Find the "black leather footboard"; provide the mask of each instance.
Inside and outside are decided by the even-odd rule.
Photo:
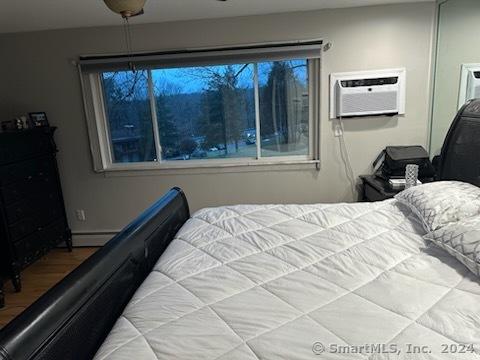
[[[128,302],[180,228],[190,216],[187,200],[181,189],[173,188],[97,252],[0,331],[0,359],[24,360],[29,359],[91,359],[94,355]]]

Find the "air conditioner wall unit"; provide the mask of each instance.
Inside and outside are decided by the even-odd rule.
[[[394,69],[392,70],[383,70],[363,72],[331,74],[330,93],[330,118],[371,116],[376,115],[393,115],[405,113],[405,69]]]

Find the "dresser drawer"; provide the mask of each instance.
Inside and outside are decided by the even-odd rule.
[[[8,224],[13,224],[23,218],[29,217],[34,212],[34,208],[31,206],[31,202],[27,200],[22,200],[24,201],[19,201],[5,208],[6,219]]]
[[[60,243],[66,240],[68,227],[67,229],[66,219],[61,219],[47,227],[36,232],[13,243],[13,246],[16,259],[22,268],[29,264],[43,255],[50,249],[56,246]]]
[[[15,241],[33,232],[41,230],[57,219],[64,216],[61,202],[58,199],[58,201],[51,203],[36,204],[34,208],[28,209],[24,207],[21,211],[20,208],[16,208],[20,212],[24,211],[24,217],[8,225],[10,235],[13,241]],[[14,218],[16,214],[15,212],[9,216]]]
[[[45,247],[41,240],[36,233],[24,238],[20,241],[13,243],[13,247],[15,259],[19,266],[23,268],[41,256]]]
[[[42,242],[51,248],[56,246],[61,243],[67,240],[68,232],[69,231],[66,219],[62,217],[47,227],[46,227],[39,231],[38,235],[41,239]]]
[[[38,156],[42,154],[47,154],[56,151],[52,138],[52,132],[47,129],[35,129],[28,131],[17,132],[11,133],[2,133],[0,136],[0,165],[19,161]]]
[[[35,201],[43,193],[58,193],[58,182],[54,173],[46,172],[43,177],[34,179],[27,181],[20,181],[6,186],[0,187],[0,194],[3,200],[3,203],[7,206],[15,202],[27,199]]]
[[[3,186],[18,182],[27,184],[33,182],[40,180],[55,173],[54,164],[52,157],[49,156],[33,159],[32,159],[0,167],[0,185]]]
[[[49,219],[54,219],[62,215],[62,204],[58,192],[52,187],[50,188],[42,189],[40,192],[28,194],[21,200],[9,205],[5,208],[5,212],[8,224],[13,224],[24,218],[31,217],[36,215],[42,219],[47,219],[40,222],[41,223],[48,222]]]
[[[18,240],[26,236],[35,232],[39,228],[38,220],[32,217],[28,217],[20,220],[8,226],[8,230],[10,234],[11,239],[14,241]]]

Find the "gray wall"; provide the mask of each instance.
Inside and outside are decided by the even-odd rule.
[[[435,77],[434,107],[432,124],[431,149],[431,154],[439,154],[446,134],[457,111],[461,71],[461,65],[465,63],[480,63],[480,49],[478,42],[480,31],[480,0],[450,0],[440,5],[439,16],[437,59]]]
[[[333,72],[402,67],[407,69],[407,97],[406,115],[399,117],[380,117],[345,120],[345,136],[355,174],[370,173],[372,161],[387,144],[426,144],[427,140],[431,45],[435,8],[434,3],[419,3],[261,16],[144,25],[133,27],[133,39],[136,50],[152,50],[316,38],[320,37],[332,43],[333,47],[324,54],[321,103],[321,171],[317,172],[312,165],[228,170],[183,171],[164,173],[160,171],[143,173],[133,172],[111,175],[95,174],[93,170],[77,72],[70,62],[81,54],[117,52],[124,50],[122,27],[108,27],[0,35],[0,46],[7,71],[2,80],[6,93],[0,107],[0,118],[6,118],[31,111],[46,111],[52,124],[58,126],[57,141],[60,149],[59,162],[69,221],[74,232],[94,232],[120,229],[166,190],[175,185],[181,186],[186,192],[193,210],[209,206],[240,203],[300,203],[353,201],[339,150],[338,139],[333,136],[332,124],[328,117],[328,75]],[[75,209],[85,209],[88,221],[80,222],[74,218]]]

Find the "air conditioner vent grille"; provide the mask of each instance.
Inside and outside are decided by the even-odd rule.
[[[388,92],[349,94],[342,95],[342,104],[341,113],[351,114],[355,114],[367,112],[376,112],[380,111],[385,112],[397,112],[397,92],[393,91],[388,91]]]

